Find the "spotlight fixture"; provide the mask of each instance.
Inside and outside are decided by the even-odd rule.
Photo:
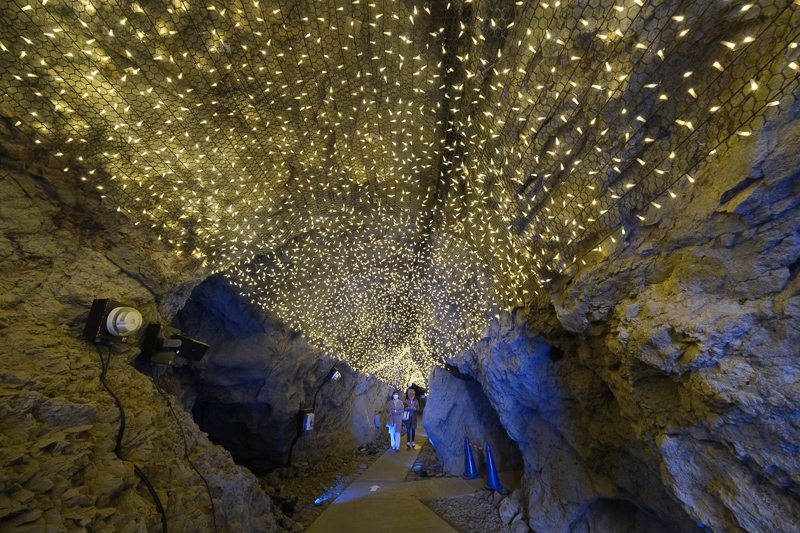
[[[182,335],[180,330],[167,326],[151,322],[145,333],[141,349],[140,360],[149,361],[170,365],[174,363],[175,357],[180,357],[197,361],[201,360],[209,348],[209,345]]]
[[[110,343],[132,335],[139,330],[143,322],[143,318],[139,311],[120,302],[108,299],[94,299],[82,336],[83,339],[92,342],[105,342]]]

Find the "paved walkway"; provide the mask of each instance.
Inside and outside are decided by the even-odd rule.
[[[405,533],[456,533],[453,528],[419,500],[471,494],[478,488],[460,478],[445,477],[405,483],[405,478],[418,455],[421,447],[428,440],[423,427],[419,427],[416,436],[416,449],[409,450],[402,444],[400,453],[388,450],[341,494],[317,519],[308,529],[306,533],[376,533],[401,531]]]

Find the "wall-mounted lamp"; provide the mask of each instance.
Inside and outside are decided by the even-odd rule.
[[[142,327],[143,319],[139,311],[120,302],[108,299],[94,299],[82,336],[83,339],[92,342],[113,342],[134,334]]]
[[[291,465],[294,447],[298,439],[302,436],[306,436],[312,433],[315,422],[315,416],[314,411],[317,397],[323,385],[329,381],[338,381],[342,375],[340,371],[334,366],[328,372],[320,384],[315,393],[313,398],[312,407],[302,407],[299,414],[300,427],[297,435],[294,439],[290,448],[286,465]]]
[[[301,411],[302,426],[301,435],[307,435],[312,432],[314,425],[314,411],[316,404],[317,395],[318,395],[323,385],[329,381],[337,381],[342,377],[341,373],[335,366],[330,369],[315,393],[311,408],[303,408]]]
[[[162,364],[173,364],[176,357],[180,357],[197,361],[201,360],[209,348],[209,345],[182,335],[181,331],[174,328],[155,323],[151,323],[145,333],[141,349],[140,360],[156,362]]]
[[[301,411],[301,434],[304,436],[308,435],[313,431],[315,417],[313,409],[306,408]]]

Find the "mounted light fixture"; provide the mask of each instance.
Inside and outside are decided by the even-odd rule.
[[[330,381],[338,381],[342,375],[340,371],[334,366],[328,372],[315,392],[311,408],[304,407],[300,412],[301,424],[301,430],[300,434],[303,436],[309,435],[312,431],[314,427],[315,416],[314,412],[317,397],[324,384]]]
[[[141,313],[134,308],[120,302],[108,299],[94,299],[82,336],[84,340],[97,343],[102,342],[112,343],[134,334],[141,328],[143,321]]]
[[[172,365],[176,357],[180,357],[196,361],[200,361],[209,348],[208,344],[184,336],[180,330],[167,326],[151,322],[145,333],[141,349],[140,360],[151,361],[156,363]]]

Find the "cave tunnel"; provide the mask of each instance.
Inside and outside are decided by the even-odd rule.
[[[0,11],[0,532],[306,532],[543,533],[800,532],[800,107],[800,2],[793,0],[289,0],[6,0]]]

